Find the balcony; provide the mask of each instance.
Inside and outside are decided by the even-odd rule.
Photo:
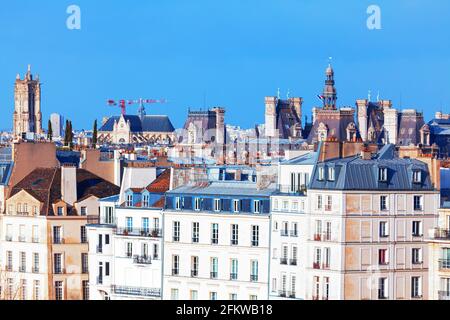
[[[296,292],[295,291],[292,291],[288,292],[288,297],[292,299],[295,299],[296,297]]]
[[[218,244],[218,239],[216,238],[212,238],[211,240],[211,244],[215,245]]]
[[[193,237],[192,239],[192,243],[199,243],[199,237]]]
[[[178,236],[173,236],[172,241],[175,242],[179,242],[180,241],[180,237]]]
[[[172,269],[172,276],[178,276],[179,274],[179,269]]]
[[[322,264],[322,269],[327,270],[331,269],[330,268],[330,266],[327,262],[327,264],[324,264],[326,263]]]
[[[285,229],[281,229],[283,230],[280,230],[280,233],[282,237],[288,237],[289,235],[289,231]]]
[[[84,267],[82,267],[82,274],[88,274],[89,272],[88,267],[86,266]]]
[[[237,280],[238,276],[238,274],[236,273],[230,273],[230,280]]]
[[[12,238],[13,240],[12,236],[8,235],[5,236],[5,241],[10,242],[12,242]]]
[[[297,259],[290,259],[289,262],[290,265],[295,266],[297,265]]]
[[[279,297],[281,297],[286,298],[287,296],[287,292],[284,290],[280,290],[278,293]]]
[[[162,229],[158,229],[138,228],[132,228],[134,229],[126,228],[118,228],[116,229],[116,233],[117,235],[128,236],[145,237],[154,238],[161,238],[162,236]],[[178,236],[178,240],[173,240],[175,241],[179,241],[179,237]]]
[[[6,265],[5,270],[9,272],[12,272],[13,270],[13,269],[12,265]]]
[[[198,277],[198,270],[191,270],[191,277],[196,278],[194,277]]]
[[[434,230],[433,238],[439,240],[450,240],[450,230],[446,229],[436,228]]]
[[[282,193],[292,195],[297,195],[302,196],[300,195],[305,195],[307,191],[307,187],[305,184],[299,185],[289,185],[277,184],[277,189]]]
[[[103,247],[98,245],[96,248],[96,253],[103,253]]]
[[[238,245],[238,240],[231,240],[230,244],[233,245]]]
[[[87,218],[87,224],[98,224],[99,222],[99,216],[97,215],[88,215]]]
[[[210,278],[213,279],[217,279],[218,277],[218,272],[212,271],[214,272],[210,272]]]
[[[387,300],[388,298],[388,296],[387,296],[385,291],[381,289],[378,289],[378,299],[381,300]]]
[[[136,264],[147,264],[147,265],[152,263],[151,260],[152,259],[148,256],[143,256],[135,255],[133,258],[133,263]]]
[[[82,237],[81,240],[82,245],[83,244],[87,244],[88,242],[88,241],[87,237]]]
[[[40,241],[41,240],[37,237],[33,237],[32,239],[32,243],[39,243]]]
[[[439,269],[442,270],[449,270],[450,268],[450,259],[439,259]]]
[[[332,206],[327,204],[325,206],[325,211],[331,211],[332,210]]]
[[[450,300],[450,291],[438,291],[438,299],[441,300]]]
[[[314,238],[313,236],[314,241],[322,241],[322,237],[321,234],[314,234]]]
[[[32,273],[37,274],[39,273],[39,267],[33,267],[32,269]]]
[[[290,232],[290,236],[293,237],[298,237],[298,231],[296,230],[291,230]]]
[[[161,289],[159,288],[151,288],[139,287],[119,286],[115,285],[111,287],[114,294],[131,296],[146,297],[160,297],[161,295]]]
[[[288,259],[286,258],[280,258],[280,264],[283,265],[287,265],[288,263]]]
[[[26,237],[24,236],[19,236],[18,241],[21,242],[26,242]]]
[[[253,282],[257,282],[258,280],[258,275],[250,275],[250,281]]]
[[[251,246],[254,247],[258,247],[259,245],[259,241],[254,240],[252,241],[251,242]]]
[[[25,273],[26,271],[26,267],[24,266],[19,266],[19,272],[21,273]]]
[[[321,268],[320,263],[321,262],[313,262],[313,269],[320,269]]]
[[[54,272],[54,274],[65,274],[65,269],[60,267],[55,267]]]
[[[331,241],[331,232],[326,232],[324,234],[323,232],[322,238],[321,236],[322,241]]]

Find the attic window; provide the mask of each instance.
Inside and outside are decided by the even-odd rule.
[[[318,179],[319,181],[323,181],[324,179],[324,169],[323,167],[319,167],[318,170]]]
[[[381,182],[387,182],[387,168],[379,168],[378,175],[378,180]]]
[[[421,171],[419,170],[414,170],[413,173],[413,183],[420,183],[422,182],[421,175]]]
[[[331,181],[335,181],[335,169],[333,167],[329,167],[328,170],[328,180]]]
[[[133,204],[133,195],[129,194],[128,196],[127,194],[126,205],[127,207],[131,207]]]

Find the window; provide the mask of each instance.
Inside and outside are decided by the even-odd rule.
[[[141,223],[142,227],[142,231],[144,234],[145,235],[149,234],[150,228],[149,222],[149,218],[148,217],[144,217],[143,219],[142,217]]]
[[[237,300],[237,294],[233,293],[232,292],[229,296],[230,300]]]
[[[320,283],[320,278],[318,276],[314,276],[313,284],[314,282],[313,291],[313,300],[317,300],[319,299]]]
[[[35,273],[39,273],[39,267],[40,261],[39,257],[39,253],[33,253],[33,263],[32,272]]]
[[[143,198],[142,202],[142,206],[145,207],[149,207],[149,195],[145,194],[144,196],[143,194],[142,200]]]
[[[80,229],[80,235],[81,243],[87,243],[88,241],[87,242],[87,237],[86,226],[81,226]]]
[[[198,276],[198,272],[199,260],[198,256],[192,256],[191,259],[191,277],[196,277]]]
[[[278,210],[278,199],[275,199],[273,203],[273,208],[275,211]]]
[[[238,276],[238,260],[236,259],[231,259],[231,265],[230,280],[237,280]]]
[[[386,221],[382,221],[380,222],[379,223],[379,237],[382,238],[388,237],[388,223]]]
[[[199,241],[199,223],[197,222],[193,222],[192,225],[192,242],[194,243],[198,243]]]
[[[55,281],[55,300],[63,300],[63,282],[61,281]]]
[[[236,224],[232,224],[231,227],[231,245],[238,245],[238,225]]]
[[[315,252],[314,259],[313,268],[316,269],[320,269],[321,259],[321,248],[315,248]]]
[[[423,209],[423,201],[422,196],[414,196],[414,210],[417,211],[422,211]]]
[[[260,202],[261,204],[260,200],[254,200],[254,213],[260,213]]]
[[[277,278],[272,278],[272,290],[270,291],[275,292],[277,291]]]
[[[196,211],[200,211],[201,209],[201,199],[199,198],[195,198],[194,203],[194,210]]]
[[[323,203],[322,195],[318,195],[317,198],[317,209],[320,209],[318,210],[322,209]]]
[[[379,249],[379,265],[387,265],[388,263],[388,250],[386,249]]]
[[[159,257],[159,248],[157,243],[153,244],[153,259],[156,259],[156,261]]]
[[[80,212],[81,216],[86,216],[87,214],[87,209],[84,205],[82,208],[81,206]]]
[[[325,224],[325,230],[323,236],[323,241],[331,241],[331,222],[329,221],[328,220]]]
[[[383,196],[385,195],[381,196],[380,197],[380,211],[384,211],[388,210],[387,203],[387,196]]]
[[[235,199],[234,201],[233,199],[233,210],[236,214],[237,213],[240,211],[240,200]]]
[[[54,273],[57,274],[61,274],[63,273],[62,264],[62,254],[60,253],[55,253],[54,256]]]
[[[417,170],[413,171],[413,183],[421,183],[421,172],[420,170]]]
[[[213,223],[211,226],[211,244],[218,244],[219,230],[219,225],[217,223]]]
[[[132,232],[133,230],[133,218],[131,217],[126,217],[126,231],[128,232]]]
[[[180,240],[180,222],[178,221],[174,221],[173,224],[173,242],[179,242]]]
[[[32,225],[32,242],[35,243],[39,243],[39,231],[38,226],[34,225],[33,227]]]
[[[329,294],[330,282],[329,277],[324,277],[323,292],[323,300],[328,300],[329,298]]]
[[[298,224],[295,222],[294,221],[291,225],[291,234],[289,234],[293,237],[297,237],[298,235]]]
[[[113,222],[113,207],[105,207],[105,223],[108,224],[112,224]]]
[[[290,282],[291,286],[289,296],[291,298],[295,298],[296,296],[296,277],[295,275],[291,275],[291,280]]]
[[[419,277],[415,276],[411,278],[411,297],[414,298],[418,298],[422,297],[422,284],[421,277]]]
[[[62,216],[63,214],[63,207],[57,207],[57,214],[58,216]]]
[[[83,274],[87,274],[88,272],[88,255],[87,253],[83,253],[81,254],[82,268],[82,272]]]
[[[315,225],[315,231],[314,240],[317,241],[321,241],[322,235],[322,221],[320,220],[316,220]]]
[[[258,261],[256,260],[252,260],[251,263],[251,268],[250,281],[255,282],[259,281],[258,280]]]
[[[190,299],[193,300],[198,300],[198,291],[196,290],[191,290],[190,293]]]
[[[176,197],[175,200],[175,209],[177,210],[181,210],[181,199],[180,197]]]
[[[89,281],[87,280],[83,280],[82,283],[82,299],[85,300],[89,300]]]
[[[127,197],[126,202],[126,206],[128,207],[132,207],[133,205],[133,196],[132,194],[128,194]]]
[[[179,275],[179,256],[177,255],[173,255],[172,258],[172,275]]]
[[[13,269],[13,258],[12,251],[7,251],[6,253],[7,261],[6,270],[8,271],[12,271]]]
[[[330,267],[330,258],[331,251],[329,247],[325,247],[327,248],[324,248],[324,256],[322,268],[325,269],[329,269]]]
[[[249,295],[249,300],[257,300],[257,295]]]
[[[326,198],[327,200],[325,208],[326,211],[331,211],[332,209],[332,197],[331,195],[327,195]]]
[[[217,300],[217,292],[210,292],[210,300]]]
[[[422,227],[422,222],[420,221],[413,221],[412,224],[412,235],[415,237],[419,237],[423,236]]]
[[[328,169],[328,180],[331,181],[335,181],[335,169],[336,168],[330,167]]]
[[[259,246],[259,226],[254,226],[256,225],[252,226],[252,237],[251,246],[255,247]]]
[[[282,257],[280,263],[285,265],[287,264],[288,254],[288,247],[287,245],[283,245],[282,248]]]
[[[62,242],[62,228],[59,226],[54,226],[53,229],[53,243],[56,244],[61,244]]]
[[[388,279],[386,278],[379,278],[378,291],[378,298],[381,299],[387,299],[388,297]]]
[[[324,179],[324,169],[323,167],[319,167],[318,170],[318,180],[323,181]]]
[[[24,252],[20,252],[20,258],[19,263],[20,261],[19,268],[19,272],[26,272],[26,253]]]
[[[218,275],[218,258],[216,257],[212,257],[210,262],[211,264],[211,273],[210,275],[211,279],[217,279]]]
[[[132,242],[127,242],[126,245],[126,256],[127,258],[131,258],[133,254],[133,246]]]
[[[39,280],[35,280],[34,282],[33,295],[34,300],[40,300],[40,282]]]
[[[288,211],[289,209],[289,201],[283,201],[282,204],[282,208],[284,211]]]
[[[21,300],[27,300],[27,281],[24,279],[22,279],[21,282]]]
[[[297,265],[297,246],[292,246],[290,265]]]
[[[214,211],[218,212],[222,210],[222,203],[221,199],[214,199]]]
[[[172,288],[171,291],[171,300],[178,300],[178,289],[174,288]]]
[[[378,178],[379,182],[387,182],[387,168],[379,168],[378,173]]]
[[[26,241],[25,234],[25,225],[20,225],[19,228],[19,242],[24,242]]]
[[[423,262],[422,259],[422,250],[419,248],[413,248],[412,251],[412,263],[415,264],[421,264]]]
[[[105,245],[109,245],[110,243],[110,235],[109,234],[105,234]]]

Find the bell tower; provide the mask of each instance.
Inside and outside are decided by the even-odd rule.
[[[21,78],[19,74],[16,77],[14,95],[13,133],[15,137],[19,137],[24,133],[31,133],[42,134],[41,96],[41,88],[39,78],[33,79],[33,75],[31,73],[31,68],[29,64],[27,72],[23,80]]]
[[[323,109],[330,110],[336,110],[337,93],[335,88],[334,71],[330,63],[327,68],[326,71],[326,76],[325,85],[323,93]]]

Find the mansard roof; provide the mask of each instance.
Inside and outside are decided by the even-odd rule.
[[[168,116],[162,115],[146,115],[142,117],[135,115],[125,115],[124,118],[126,122],[130,121],[131,132],[167,132],[171,133],[175,130]],[[111,116],[102,126],[98,131],[103,132],[113,131],[114,127],[114,123],[119,121],[121,116]]]

